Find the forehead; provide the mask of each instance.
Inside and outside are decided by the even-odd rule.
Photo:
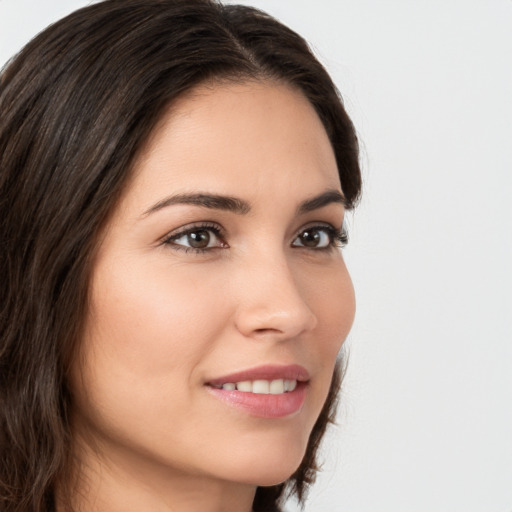
[[[219,193],[235,194],[247,197],[263,191],[300,191],[301,186],[309,194],[329,188],[341,190],[334,153],[323,125],[312,106],[302,93],[286,85],[263,82],[251,82],[240,84],[221,84],[200,86],[174,103],[165,114],[157,126],[135,166],[132,187],[141,199],[149,201],[151,197],[143,198],[144,194],[187,192],[198,189]]]

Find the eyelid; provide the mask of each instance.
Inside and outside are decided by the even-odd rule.
[[[227,248],[228,244],[225,240],[224,229],[216,223],[207,221],[201,222],[194,222],[180,227],[166,234],[160,241],[160,245],[169,246],[174,250],[182,250],[186,252],[202,253],[216,249]],[[221,243],[221,245],[203,248],[197,248],[175,243],[175,241],[188,234],[195,231],[204,231],[202,230],[213,232],[215,236]]]
[[[341,228],[335,228],[331,223],[321,221],[308,223],[307,225],[301,227],[296,233],[293,239],[294,242],[302,233],[308,230],[315,229],[327,231],[332,241],[326,247],[308,247],[304,245],[296,245],[294,246],[292,241],[292,246],[299,248],[304,248],[315,251],[328,250],[334,248],[342,248],[346,246],[348,242],[348,232],[344,219]]]

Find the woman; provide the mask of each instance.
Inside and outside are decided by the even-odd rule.
[[[357,201],[361,185],[355,132],[328,75],[299,36],[265,14],[247,7],[227,6],[205,0],[107,0],[75,12],[37,36],[2,73],[0,95],[0,214],[2,230],[1,365],[1,509],[7,511],[93,510],[262,511],[278,510],[289,493],[302,500],[314,476],[316,451],[328,423],[333,418],[340,377],[337,355],[353,321],[354,293],[339,247],[344,243],[343,216]]]

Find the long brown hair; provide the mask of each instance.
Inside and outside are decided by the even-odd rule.
[[[342,188],[350,208],[357,200],[361,186],[356,134],[333,83],[301,37],[265,13],[244,6],[224,6],[212,0],[108,0],[80,9],[39,34],[9,63],[0,76],[0,370],[0,509],[5,512],[54,510],[54,490],[60,475],[68,469],[71,438],[68,418],[72,404],[66,374],[81,338],[92,257],[99,232],[110,216],[128,180],[134,160],[170,102],[206,80],[277,80],[295,86],[308,98],[325,126],[336,156]],[[257,489],[253,510],[277,510],[287,494],[296,494],[301,501],[315,474],[317,449],[328,422],[333,419],[341,375],[338,365],[326,404],[312,432],[305,458],[295,474],[285,484]]]

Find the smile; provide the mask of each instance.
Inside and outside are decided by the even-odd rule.
[[[262,418],[277,419],[292,416],[299,413],[303,406],[306,399],[310,376],[306,369],[298,365],[267,365],[236,373],[208,381],[206,387],[210,394],[225,404],[251,416]]]
[[[275,395],[295,391],[297,384],[297,380],[280,379],[270,380],[266,380],[242,381],[234,383],[225,383],[219,386],[213,386],[219,389],[234,391],[235,390],[248,393],[261,394],[270,394]]]

